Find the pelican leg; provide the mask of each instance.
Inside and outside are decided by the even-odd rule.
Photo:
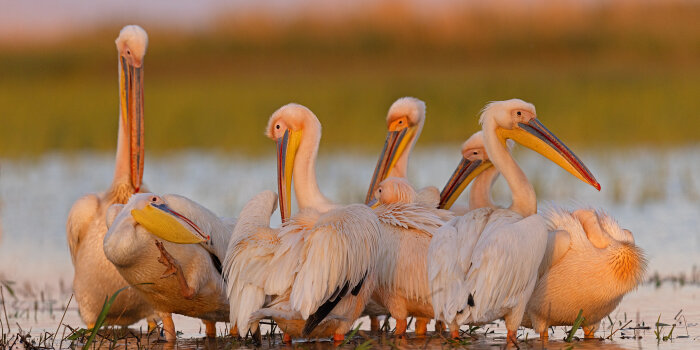
[[[415,331],[416,335],[423,336],[427,333],[427,324],[429,323],[430,319],[419,317],[416,320],[415,327]]]
[[[207,320],[202,320],[205,325],[206,329],[205,333],[207,338],[215,338],[216,336],[216,322]]]
[[[157,259],[160,263],[167,267],[166,271],[163,272],[162,278],[166,278],[175,275],[180,285],[181,293],[184,298],[189,300],[193,298],[195,293],[194,289],[189,286],[186,280],[180,264],[169,254],[160,241],[156,240],[155,243],[159,250],[162,255]]]
[[[369,316],[370,320],[370,331],[373,332],[378,332],[379,330],[379,321],[377,317],[378,316]]]
[[[540,332],[539,337],[542,342],[548,342],[548,329],[543,330],[545,331]]]
[[[517,337],[517,330],[508,330],[507,333],[507,341],[508,343],[512,343],[516,348],[519,348]]]
[[[344,342],[345,338],[345,335],[343,334],[334,333],[333,337],[334,345],[339,345]]]
[[[291,336],[287,333],[284,333],[283,336],[283,342],[286,344],[292,344],[292,340]]]
[[[238,329],[236,324],[235,324],[229,329],[229,333],[232,337],[236,338],[240,337]]]
[[[444,322],[442,321],[437,321],[436,319],[435,327],[434,331],[437,333],[441,333],[445,331],[446,330],[446,326]]]
[[[584,339],[595,339],[595,332],[597,328],[596,326],[585,326],[583,327],[584,335]]]
[[[396,324],[395,335],[400,336],[401,336],[405,335],[407,327],[407,320],[405,319],[396,319]]]
[[[158,323],[156,318],[154,317],[149,317],[147,320],[148,330],[147,328],[147,333],[151,333],[153,330],[157,329]]]
[[[175,326],[172,317],[171,313],[159,313],[160,318],[161,316],[163,327],[163,332],[165,336],[167,342],[175,342],[177,339],[177,335],[175,330]]]

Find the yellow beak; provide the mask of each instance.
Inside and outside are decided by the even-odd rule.
[[[120,103],[123,127],[125,127],[130,139],[131,171],[131,181],[137,193],[142,183],[144,159],[144,118],[143,113],[144,109],[143,98],[143,67],[131,65],[125,57],[120,57],[121,74],[120,77]]]
[[[471,161],[463,157],[459,164],[446,184],[441,192],[440,201],[438,208],[443,209],[450,209],[456,200],[466,188],[480,173],[494,165],[489,161],[483,161],[481,160]]]
[[[536,118],[527,123],[518,123],[518,127],[511,130],[500,128],[497,129],[497,133],[504,144],[506,139],[511,139],[541,154],[584,182],[589,184],[600,191],[600,185],[593,175],[588,169],[572,151],[541,123]]]
[[[281,218],[283,224],[291,215],[291,196],[292,180],[294,165],[296,154],[300,144],[302,131],[293,131],[288,129],[277,141],[277,159],[278,181],[279,203]]]
[[[394,131],[389,131],[387,135],[386,140],[378,161],[366,196],[365,203],[369,204],[373,197],[379,183],[390,176],[391,171],[400,157],[410,144],[415,136],[419,126],[415,125],[406,127],[402,129]]]
[[[210,237],[204,234],[200,228],[190,220],[182,215],[173,210],[165,204],[150,204],[142,209],[132,209],[131,214],[135,221],[141,225],[154,235],[164,240],[175,243],[186,244],[201,243],[207,241]]]

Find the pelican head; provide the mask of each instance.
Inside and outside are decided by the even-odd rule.
[[[478,131],[463,143],[461,148],[462,158],[457,167],[441,192],[439,207],[441,209],[449,209],[454,203],[468,185],[474,179],[481,173],[493,165],[489,160],[488,156],[485,149],[482,131]]]
[[[378,185],[378,187],[374,195],[374,203],[368,204],[374,208],[381,204],[391,204],[398,203],[407,204],[415,202],[417,194],[415,190],[405,178],[395,177],[389,177]]]
[[[303,133],[316,136],[315,142],[318,143],[320,139],[321,124],[313,112],[306,107],[295,103],[290,103],[280,108],[273,113],[268,122],[266,133],[268,137],[277,143],[277,155],[278,161],[277,165],[278,175],[279,206],[283,223],[291,216],[291,196],[292,178],[297,152],[301,144]],[[315,158],[316,154],[311,154],[311,158]]]
[[[127,266],[138,254],[137,250],[142,249],[143,245],[138,243],[156,236],[170,242],[184,244],[205,242],[209,238],[198,225],[186,217],[187,205],[192,201],[185,201],[182,197],[174,195],[159,196],[152,193],[138,193],[133,195],[126,204],[113,204],[107,211],[107,224],[109,228],[104,241],[104,250],[109,260],[120,266]],[[178,208],[177,212],[174,207]]]
[[[386,119],[386,123],[388,132],[383,150],[380,155],[366,198],[366,204],[371,201],[379,183],[390,176],[405,177],[408,158],[411,149],[421,132],[425,119],[426,107],[424,102],[414,97],[403,97],[393,103],[388,112]]]
[[[492,102],[485,106],[481,113],[480,122],[484,128],[494,128],[501,142],[505,143],[507,139],[511,139],[541,154],[581,180],[600,190],[600,185],[593,175],[574,153],[538,120],[534,105],[518,99]]]
[[[121,126],[129,137],[131,161],[131,180],[137,193],[142,183],[144,155],[143,80],[143,62],[148,43],[147,33],[140,27],[136,25],[128,25],[122,29],[116,41],[119,63],[119,79]]]

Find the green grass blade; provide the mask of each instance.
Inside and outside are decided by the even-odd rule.
[[[585,319],[582,315],[583,310],[581,309],[578,314],[576,319],[566,339],[566,342],[571,342],[573,339],[575,332],[578,330]]]

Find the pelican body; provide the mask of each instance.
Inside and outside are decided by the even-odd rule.
[[[408,316],[416,316],[416,334],[421,335],[425,334],[427,324],[433,316],[430,288],[427,277],[427,259],[428,247],[433,234],[451,215],[446,211],[436,209],[437,205],[437,188],[433,200],[429,199],[432,189],[425,189],[418,194],[405,179],[409,155],[419,136],[425,121],[425,105],[423,101],[408,96],[397,100],[390,108],[386,118],[388,132],[384,148],[381,153],[365,201],[374,207],[382,225],[382,239],[380,243],[380,268],[378,272],[378,284],[373,296],[374,301],[385,308],[397,321],[395,334],[401,336],[406,332]]]
[[[308,108],[295,104],[289,104],[277,110],[268,121],[267,136],[277,142],[278,166],[279,205],[283,224],[278,230],[269,227],[270,210],[254,211],[256,207],[272,208],[273,199],[263,193],[251,200],[241,213],[235,235],[242,238],[231,242],[224,267],[229,283],[229,299],[238,303],[231,308],[231,320],[237,320],[241,336],[246,334],[249,328],[254,331],[260,318],[273,318],[285,334],[285,342],[295,338],[319,338],[332,337],[337,341],[342,340],[364,308],[374,288],[375,270],[379,229],[377,217],[368,206],[360,205],[339,206],[331,202],[319,191],[315,174],[315,161],[321,134],[321,123]],[[293,182],[299,213],[291,217],[291,188]]]
[[[175,313],[202,319],[207,326],[207,336],[216,336],[214,322],[229,322],[229,306],[224,287],[221,270],[221,262],[224,258],[227,246],[236,223],[235,219],[220,218],[204,207],[185,197],[174,195],[157,196],[151,193],[134,194],[126,205],[114,204],[107,213],[108,231],[104,240],[104,253],[128,283],[134,286],[160,315]],[[174,340],[176,335],[172,322],[164,325],[167,340]],[[165,242],[160,242],[157,238],[163,238]],[[189,241],[188,237],[196,238]]]
[[[448,323],[453,337],[457,337],[459,324],[479,325],[501,318],[505,319],[509,342],[516,343],[515,331],[525,315],[527,303],[537,282],[538,271],[547,247],[548,231],[546,220],[537,213],[534,189],[509,153],[505,145],[507,139],[512,139],[540,153],[584,181],[599,189],[599,184],[581,161],[560,141],[539,122],[533,105],[518,99],[491,103],[484,108],[480,120],[482,126],[486,152],[491,162],[504,176],[512,192],[513,202],[508,209],[482,208],[470,211],[463,216],[455,218],[440,228],[431,242],[428,261],[429,277],[433,294],[433,304],[436,317]],[[458,169],[473,167],[468,160],[463,160]],[[459,176],[459,170],[452,177]]]
[[[140,191],[143,172],[144,149],[143,86],[143,62],[148,40],[146,32],[138,26],[132,25],[123,28],[116,42],[119,64],[120,117],[115,172],[111,186],[104,192],[85,195],[74,203],[69,213],[66,228],[68,243],[75,272],[73,286],[81,317],[89,328],[93,327],[101,310],[106,298],[128,285],[113,265],[105,256],[103,250],[103,242],[107,229],[105,220],[107,209],[113,204],[125,204],[131,195]],[[152,314],[153,310],[135,289],[126,289],[120,293],[107,314],[106,324],[119,325],[129,325]]]

